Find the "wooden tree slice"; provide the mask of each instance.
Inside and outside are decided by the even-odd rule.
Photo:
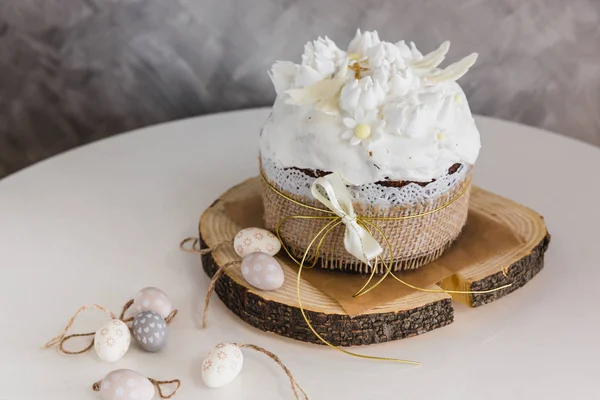
[[[529,281],[544,267],[544,254],[550,242],[550,235],[547,230],[543,217],[532,210],[513,201],[483,190],[474,186],[470,202],[470,208],[484,212],[487,216],[508,226],[523,239],[521,246],[503,254],[498,254],[473,267],[462,269],[456,274],[440,282],[440,286],[447,290],[474,291],[482,291],[505,285],[512,284],[508,288],[485,294],[459,294],[453,295],[454,299],[471,307],[477,307],[494,301],[514,291],[523,286]]]
[[[303,307],[314,328],[328,341],[337,346],[365,345],[400,339],[420,334],[450,324],[453,320],[452,297],[444,293],[414,292],[353,317],[348,316],[339,303],[317,289],[306,280],[300,280]],[[523,285],[543,267],[543,255],[549,240],[543,220],[538,214],[518,204],[477,188],[473,188],[471,207],[485,212],[509,225],[525,239],[522,246],[512,254],[503,254],[479,267],[462,270],[456,275],[444,280],[439,284],[446,289],[478,290],[494,287],[507,279],[514,279],[513,284],[510,288],[488,295],[456,296],[456,299],[473,306],[481,305],[501,297]],[[301,314],[298,303],[296,287],[297,274],[292,261],[278,254],[277,258],[284,270],[285,282],[283,287],[275,291],[261,291],[247,284],[241,273],[239,266],[230,267],[218,281],[215,291],[228,308],[243,320],[253,326],[265,331],[307,342],[322,343],[310,330]],[[259,178],[252,178],[228,190],[204,212],[200,220],[199,229],[200,240],[203,247],[212,247],[223,242],[232,240],[239,230],[249,226],[261,226],[262,215],[245,216],[244,223],[234,216],[244,214],[244,205],[261,203],[261,188]],[[204,271],[212,277],[220,266],[239,259],[231,246],[221,246],[218,250],[202,257]],[[508,278],[502,273],[508,269]],[[437,285],[427,289],[440,289]]]

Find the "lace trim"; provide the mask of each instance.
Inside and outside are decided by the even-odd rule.
[[[348,187],[350,193],[355,201],[363,203],[381,205],[411,205],[435,198],[447,192],[465,178],[470,168],[463,165],[453,174],[447,175],[423,187],[414,183],[409,184],[399,188],[382,186],[374,183]],[[308,175],[296,169],[286,169],[280,166],[273,160],[261,156],[262,167],[266,176],[286,192],[305,197],[312,198],[311,186],[315,178]]]

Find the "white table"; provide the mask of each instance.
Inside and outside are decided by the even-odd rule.
[[[239,378],[222,389],[207,389],[200,379],[200,364],[207,350],[220,341],[250,342],[270,349],[283,359],[312,399],[356,399],[379,398],[418,399],[534,399],[591,398],[597,394],[600,354],[598,297],[600,274],[598,251],[600,149],[540,130],[487,118],[478,118],[484,146],[476,171],[476,184],[521,202],[544,215],[553,238],[543,271],[522,289],[494,303],[473,310],[457,305],[454,324],[418,337],[359,349],[364,353],[419,360],[424,364],[418,367],[358,360],[326,348],[268,334],[244,324],[215,298],[207,331],[198,329],[202,304],[208,281],[196,256],[178,251],[179,239],[196,234],[198,216],[224,190],[257,172],[258,129],[269,111],[261,109],[203,117],[151,127],[122,135],[62,154],[0,181],[0,303],[3,309],[0,331],[0,400],[40,399],[61,400],[100,399],[89,386],[115,368],[129,368],[158,379],[180,378],[183,382],[178,399],[292,399],[286,377],[276,365],[261,354],[245,350],[245,366]],[[168,347],[158,354],[145,353],[134,346],[122,360],[113,365],[100,362],[93,351],[81,356],[63,356],[54,349],[42,350],[41,345],[61,330],[69,317],[80,305],[98,303],[118,312],[125,302],[144,286],[158,286],[167,292],[180,313],[171,326]],[[77,325],[77,331],[93,330],[107,317],[91,310]]]

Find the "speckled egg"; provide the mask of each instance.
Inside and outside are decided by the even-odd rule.
[[[135,295],[134,299],[133,308],[136,313],[137,314],[144,311],[156,311],[163,318],[167,318],[173,309],[171,302],[163,291],[154,287],[148,287],[143,289],[142,289]]]
[[[239,375],[243,364],[243,356],[240,348],[233,344],[229,343],[220,343],[211,350],[206,356],[202,365],[202,378],[207,386],[215,388],[223,386],[229,383]]]
[[[269,231],[259,228],[246,228],[238,232],[234,239],[233,245],[236,252],[242,258],[251,253],[256,252],[262,252],[271,255],[277,254],[281,248],[281,245],[277,237]]]
[[[106,375],[100,384],[100,394],[103,400],[152,400],[155,394],[155,387],[147,378],[134,371],[125,369],[121,369],[113,371]]]
[[[247,282],[253,286],[262,290],[275,290],[280,288],[284,282],[284,273],[282,268],[278,261],[275,258],[268,254],[260,252],[256,252],[248,255],[242,260],[241,267],[242,273]]]
[[[131,335],[128,327],[122,320],[114,319],[105,323],[100,329],[96,331],[94,338],[94,347],[97,354],[100,359],[107,362],[115,362],[122,358],[129,349],[131,341]]]
[[[167,335],[167,324],[163,318],[155,311],[145,311],[137,315],[133,321],[132,330],[135,339],[142,349],[151,352],[156,352],[162,349],[166,343]]]

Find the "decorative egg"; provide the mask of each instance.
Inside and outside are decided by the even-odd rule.
[[[151,287],[141,289],[135,296],[134,299],[133,308],[137,315],[138,313],[145,311],[156,311],[163,318],[167,318],[173,309],[171,302],[163,291],[157,288]]]
[[[275,258],[268,254],[260,252],[256,252],[248,255],[242,260],[241,267],[242,273],[247,282],[258,289],[267,290],[275,290],[280,288],[284,282],[284,273],[282,268],[279,263]]]
[[[278,253],[281,248],[281,244],[278,239],[274,234],[267,230],[259,228],[246,228],[238,232],[234,239],[233,245],[236,252],[242,258],[251,253],[256,252],[262,252],[273,256]]]
[[[243,363],[243,356],[240,348],[233,344],[229,343],[220,343],[211,350],[206,356],[202,365],[202,379],[207,386],[215,388],[223,386],[229,383],[237,377],[241,370]]]
[[[155,394],[155,387],[148,379],[135,371],[124,369],[118,369],[107,374],[100,384],[100,394],[103,400],[152,400]]]
[[[156,352],[162,349],[166,343],[167,335],[167,324],[163,318],[155,311],[146,311],[138,314],[133,321],[132,330],[133,335],[139,345],[145,350],[151,352]]]
[[[122,358],[128,350],[131,342],[131,335],[128,327],[122,320],[114,319],[105,323],[100,329],[96,331],[94,339],[94,347],[97,354],[100,359],[107,362],[115,362]]]

